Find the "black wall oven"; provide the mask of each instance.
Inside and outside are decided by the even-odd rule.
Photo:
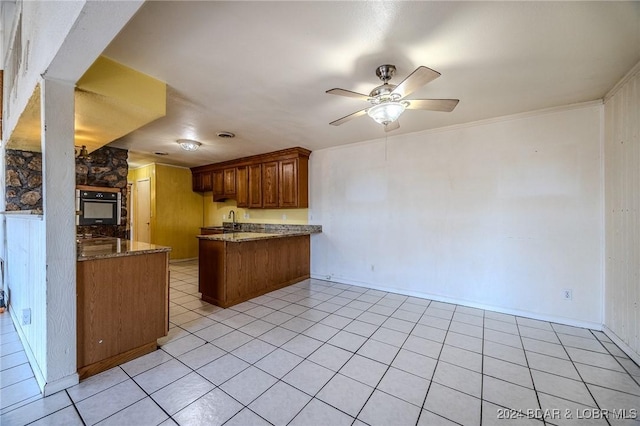
[[[76,225],[119,225],[121,222],[121,192],[93,191],[78,189],[76,191],[76,209],[78,213],[76,217]]]

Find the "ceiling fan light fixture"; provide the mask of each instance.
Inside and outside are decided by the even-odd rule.
[[[400,102],[393,102],[384,102],[373,106],[367,110],[367,114],[378,123],[383,125],[387,125],[392,122],[396,121],[406,108],[406,103]]]
[[[201,143],[197,141],[188,139],[180,139],[177,141],[181,148],[186,151],[195,151],[200,147]]]

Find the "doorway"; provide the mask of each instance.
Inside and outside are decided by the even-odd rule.
[[[134,214],[134,240],[149,243],[151,242],[150,235],[150,222],[151,218],[150,199],[150,179],[149,178],[136,181],[135,188],[136,192]]]

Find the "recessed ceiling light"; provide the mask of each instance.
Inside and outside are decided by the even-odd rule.
[[[168,152],[154,152],[155,155],[164,156],[168,155]]]
[[[200,147],[201,143],[197,141],[189,139],[180,139],[176,142],[181,146],[181,148],[187,151],[195,151]]]
[[[235,134],[231,132],[224,131],[222,132],[217,133],[217,136],[221,138],[234,138],[235,136]]]

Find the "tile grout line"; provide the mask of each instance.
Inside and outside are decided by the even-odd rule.
[[[185,313],[190,312],[194,313],[199,317],[191,321],[187,321],[180,324],[172,323],[173,327],[171,328],[177,328],[179,329],[178,333],[184,332],[187,334],[179,338],[166,343],[165,344],[171,343],[179,340],[186,337],[190,336],[194,336],[205,342],[187,351],[176,356],[167,353],[171,358],[168,360],[141,372],[139,374],[143,373],[159,366],[174,359],[180,363],[188,368],[189,372],[185,375],[163,386],[159,389],[153,392],[154,393],[169,386],[193,372],[204,380],[213,385],[213,389],[210,392],[213,390],[218,389],[226,395],[231,398],[235,401],[237,401],[234,397],[224,391],[221,387],[222,385],[248,369],[248,368],[253,367],[275,379],[275,383],[268,388],[259,395],[254,398],[250,403],[246,405],[239,401],[238,402],[242,408],[229,417],[225,422],[226,423],[230,422],[242,411],[246,408],[250,412],[254,414],[260,418],[265,420],[261,415],[254,411],[249,408],[249,404],[258,399],[267,392],[274,386],[281,381],[285,385],[290,386],[306,395],[310,395],[308,393],[300,389],[295,386],[291,385],[284,381],[284,377],[303,363],[303,362],[308,361],[324,368],[327,368],[320,365],[309,359],[315,352],[326,345],[343,350],[347,350],[350,354],[350,355],[343,364],[339,367],[337,371],[333,372],[331,378],[313,395],[311,395],[311,398],[303,405],[301,409],[296,412],[290,421],[291,422],[315,399],[317,399],[316,396],[329,382],[339,374],[344,374],[339,371],[357,355],[375,362],[381,362],[361,354],[356,353],[368,342],[373,341],[384,344],[386,342],[373,339],[371,339],[371,336],[383,328],[392,331],[401,333],[406,335],[404,339],[402,344],[398,347],[396,352],[393,358],[390,362],[383,362],[386,366],[385,370],[381,377],[378,380],[376,385],[372,386],[373,390],[359,410],[355,417],[353,417],[347,413],[344,413],[354,420],[352,422],[353,425],[357,422],[364,422],[357,417],[363,412],[364,408],[368,403],[371,398],[376,391],[376,390],[384,394],[400,400],[404,402],[409,402],[393,394],[390,394],[378,388],[378,387],[384,378],[386,374],[390,371],[392,364],[397,357],[400,351],[404,350],[424,356],[431,357],[422,353],[413,351],[409,349],[405,349],[403,345],[407,343],[407,341],[412,335],[411,333],[415,330],[417,326],[423,318],[427,315],[427,311],[430,306],[434,309],[440,309],[432,305],[433,301],[428,299],[422,299],[424,300],[428,300],[428,304],[426,306],[419,319],[415,320],[410,320],[404,319],[407,317],[395,317],[391,316],[401,311],[405,311],[402,309],[400,309],[403,304],[407,303],[411,304],[410,298],[403,295],[397,295],[399,296],[403,296],[404,298],[400,305],[396,306],[392,312],[388,314],[381,314],[377,312],[368,310],[375,306],[388,295],[393,295],[397,293],[389,292],[383,292],[384,296],[380,297],[377,301],[373,303],[361,301],[362,303],[366,303],[372,305],[364,309],[360,308],[362,307],[348,306],[355,302],[360,300],[358,299],[368,293],[367,292],[373,289],[369,289],[361,292],[352,290],[352,286],[337,284],[327,281],[327,285],[322,285],[323,288],[318,290],[295,302],[292,302],[291,299],[295,299],[295,297],[288,297],[288,296],[296,293],[302,295],[303,290],[313,291],[314,290],[307,285],[307,287],[299,287],[295,290],[284,294],[279,292],[277,296],[268,296],[272,299],[260,302],[262,303],[255,303],[256,307],[261,306],[268,307],[269,309],[273,309],[273,312],[282,312],[293,316],[284,322],[277,324],[269,323],[273,326],[271,330],[278,328],[289,331],[294,334],[291,338],[278,345],[273,345],[273,344],[260,339],[260,335],[261,336],[269,332],[270,330],[266,331],[258,336],[254,336],[239,330],[243,327],[258,321],[263,321],[261,317],[254,317],[250,315],[253,319],[249,323],[236,327],[235,325],[231,326],[222,322],[232,318],[234,316],[241,314],[247,315],[246,312],[250,309],[238,310],[232,308],[228,308],[235,312],[235,314],[227,318],[223,318],[220,320],[209,318],[209,315],[213,315],[215,312],[210,314],[206,314],[196,311],[196,309],[200,309],[202,306],[195,308],[188,308],[181,304],[174,302],[171,307],[178,307],[181,309],[185,309]],[[227,335],[237,331],[246,335],[252,339],[237,347],[235,347],[230,351],[225,350],[227,349],[220,348],[224,353],[226,355],[231,355],[242,360],[244,362],[246,362],[250,365],[244,368],[233,376],[227,379],[222,383],[219,386],[214,384],[205,377],[204,377],[194,369],[190,367],[180,360],[178,357],[200,348],[205,345],[210,344],[215,347],[218,347],[212,342],[217,339],[222,338]],[[243,359],[232,353],[238,349],[251,342],[256,340],[267,343],[275,347],[274,351],[280,349],[288,354],[292,354],[296,356],[301,356],[283,347],[292,340],[299,336],[303,336],[320,342],[320,346],[319,346],[309,354],[303,357],[300,357],[302,360],[280,378],[277,377],[255,365],[258,362],[273,353],[273,351],[266,354],[259,359],[254,361],[248,362]],[[444,340],[440,342],[435,341],[429,338],[424,338],[416,335],[415,337],[419,337],[423,339],[427,340],[431,342],[441,343],[440,349],[438,354],[428,387],[420,409],[420,412],[416,421],[416,424],[418,424],[423,413],[426,409],[424,408],[426,403],[427,397],[431,389],[437,368],[441,363],[450,364],[446,361],[441,359],[442,354],[444,349],[445,341],[449,335],[449,331],[453,331],[452,327],[454,318],[456,313],[461,313],[471,315],[466,312],[460,311],[461,305],[453,304],[454,308],[453,311],[445,310],[452,313],[452,315],[448,321],[447,329],[445,331]],[[205,318],[214,322],[209,325],[221,324],[231,328],[230,332],[217,337],[211,341],[206,340],[201,338],[194,333],[209,326],[192,331],[186,328],[182,328],[187,324],[200,320],[200,319]],[[482,310],[482,321],[483,325],[482,336],[482,347],[480,355],[481,357],[481,368],[480,399],[480,424],[482,424],[482,420],[484,396],[484,378],[485,374],[484,369],[484,357],[490,355],[485,355],[485,345],[487,341],[485,338],[487,330],[487,323],[486,319],[490,318],[491,319],[496,321],[500,321],[504,322],[509,323],[509,321],[504,321],[500,318],[491,318],[487,316],[487,311]],[[335,344],[341,342],[329,343],[334,337],[343,331],[347,333],[352,333],[356,335],[364,338],[364,340],[355,350],[347,349],[340,347]],[[307,330],[317,324],[321,324],[327,327],[338,330],[334,335],[325,341],[309,336],[302,334]],[[194,289],[197,289],[197,284],[191,283],[178,279],[177,287],[183,287],[184,291],[180,290],[176,290],[178,299],[185,297],[186,299],[183,303],[185,304],[194,303],[190,300],[192,296],[198,298],[198,292],[192,293]],[[530,327],[529,325],[519,323],[516,316],[512,316],[515,320],[516,325],[518,332],[518,334],[529,372],[529,376],[530,376],[538,404],[541,408],[540,397],[539,393],[535,387],[535,382],[533,382],[533,378],[532,373],[533,369],[530,367],[527,352],[524,348],[523,336],[520,328],[521,326]],[[375,330],[371,334],[367,335],[362,335],[345,329],[356,321],[360,321],[370,326],[375,326]],[[141,387],[135,380],[133,376],[131,376],[125,371],[124,371],[127,377],[135,383],[137,387],[141,389],[144,393],[145,397],[139,400],[134,402],[126,407],[106,417],[105,419],[110,417],[123,410],[137,403],[148,396],[168,417],[169,420],[170,418],[173,422],[173,416],[169,415],[167,411],[163,407],[156,403],[152,396],[143,389]],[[312,325],[300,331],[296,329],[289,329],[282,326],[287,322],[292,320],[296,318],[304,319],[308,321],[312,321],[314,323]],[[624,375],[630,376],[635,383],[639,383],[638,382],[637,378],[633,376],[625,366],[621,363],[621,359],[618,359],[618,357],[614,356],[610,349],[600,341],[596,335],[594,335],[593,330],[587,329],[596,340],[599,341],[601,346],[603,346],[607,354],[614,357],[619,365],[622,366],[623,370],[626,374]],[[385,327],[384,324],[391,319],[394,319],[398,321],[406,321],[413,324],[408,332],[404,331],[404,327],[401,332],[401,330],[397,330],[394,328]],[[378,315],[383,315],[385,318],[383,322],[379,324],[373,324],[359,319],[361,315],[368,312]],[[323,324],[322,321],[329,317],[334,315],[349,320],[343,326],[339,328],[334,325]],[[327,315],[319,320],[308,320],[300,315],[313,309],[313,310],[322,312]],[[296,303],[305,299],[313,299],[313,294],[323,294],[324,300],[316,299],[315,300],[320,300],[320,303],[315,304],[311,306],[304,305]],[[332,311],[328,312],[316,308],[320,305],[326,303],[332,303],[339,307]],[[305,309],[304,311],[293,315],[283,310],[290,306],[298,306]],[[355,297],[350,297],[354,295],[349,293],[349,297],[342,297],[343,300],[331,302],[332,299],[339,297],[341,297],[340,295],[348,291],[361,294]],[[339,311],[344,308],[350,308],[355,310],[360,311],[356,317],[352,317],[353,313],[345,314],[349,311],[345,311],[344,315],[337,313]],[[584,384],[593,400],[599,408],[599,405],[583,378],[578,370],[578,375],[580,379],[580,382]],[[284,303],[286,302],[288,304],[276,309],[266,305],[274,300]],[[576,363],[571,357],[568,352],[567,347],[561,340],[560,344],[565,352],[569,358],[569,360],[576,369]],[[592,367],[619,373],[619,371],[615,370],[611,370],[605,367],[601,367],[601,366],[594,363],[587,363],[583,365],[586,365]],[[67,392],[67,396],[68,396],[78,416],[84,425],[86,423],[78,411],[75,403]],[[557,343],[550,342],[534,337],[528,337],[528,339],[539,341],[549,344],[555,344]],[[554,328],[552,323],[546,323],[550,324],[552,331],[557,338],[559,338],[559,331]],[[564,359],[552,355],[548,355],[542,352],[538,352],[534,350],[533,353],[539,353],[546,356],[556,359]],[[463,332],[457,332],[455,333],[465,337],[476,337],[471,334],[467,334]],[[465,321],[458,319],[457,323],[475,326],[475,323],[469,323]],[[332,405],[323,401],[323,400],[318,399],[318,401],[324,403],[343,413],[345,412]],[[200,397],[181,408],[178,412],[188,407],[196,401],[202,397]],[[330,289],[340,290],[340,292],[338,293],[331,292],[327,293],[321,290],[328,290]],[[576,346],[576,348],[582,350],[590,352],[599,353],[599,352],[588,349],[584,349]],[[492,330],[502,333],[506,333],[511,334],[500,329],[489,328]],[[467,394],[467,393],[448,386],[442,385],[448,388]],[[96,395],[110,388],[119,384],[119,383],[94,394]],[[363,383],[358,380],[345,375],[345,377],[354,380],[359,383]],[[501,361],[510,363],[511,364],[518,365],[520,364],[510,362],[512,361],[501,360]],[[576,337],[581,337],[583,336],[567,333],[568,335]],[[466,351],[468,349],[460,348],[454,345],[455,348]],[[548,374],[555,374],[548,371],[540,370]],[[635,397],[636,395],[625,392],[624,391],[620,391]],[[421,377],[409,372],[405,372],[417,377]],[[186,268],[197,267],[197,263],[196,265],[192,265]],[[503,343],[497,342],[492,342],[496,344],[503,345]],[[344,303],[344,299],[349,299],[348,303]],[[333,308],[333,306],[326,305],[329,309]],[[215,359],[205,364],[206,365],[215,361]],[[611,388],[604,386],[605,389],[611,390]],[[51,415],[61,410],[59,410],[47,415]],[[290,300],[280,298],[282,297],[286,297]],[[512,384],[519,386],[522,386],[517,383]],[[326,281],[318,280],[313,281],[320,281],[324,283]],[[407,313],[414,311],[407,310]],[[430,327],[430,325],[424,324],[425,326]],[[509,380],[505,380],[506,382],[511,383]],[[184,274],[190,276],[193,274]],[[342,322],[334,323],[335,324],[339,324]],[[190,280],[192,278],[184,278]],[[279,303],[275,303],[276,307]],[[466,369],[466,367],[458,367]],[[425,307],[422,305],[415,305],[420,306]],[[581,365],[584,363],[577,363]],[[447,417],[441,416],[445,419]],[[266,296],[271,293],[267,293]],[[190,296],[188,299],[186,296]],[[564,335],[566,333],[560,333]],[[558,377],[564,377],[563,375]],[[532,328],[538,328],[536,327],[531,327]],[[366,385],[371,386],[365,383],[364,383]],[[383,304],[382,306],[387,306]],[[435,327],[441,330],[443,330],[439,328]],[[408,403],[414,405],[416,404]],[[326,296],[330,295],[331,297]],[[569,347],[574,347],[572,346],[568,346]],[[456,364],[452,365],[457,366]],[[195,277],[197,278],[197,274]],[[86,399],[91,397],[87,397]],[[543,422],[547,422],[543,420]]]
[[[378,386],[384,377],[384,376],[391,367],[391,365],[398,355],[402,349],[402,347],[411,334],[410,333],[412,332],[408,332],[406,337],[402,344],[399,348],[398,351],[387,367],[375,386],[373,386],[373,390],[372,392],[367,399],[360,409],[358,413],[355,417],[357,421],[358,417],[375,392]],[[397,312],[402,304],[406,302],[406,298],[391,314],[386,317],[388,317],[376,330],[376,332],[382,328],[382,326],[388,319],[392,318],[393,313]],[[416,322],[411,329],[413,332],[413,330],[418,323]],[[419,420],[421,412],[420,410],[417,420]],[[361,348],[368,339],[360,346]],[[428,302],[430,303],[426,306],[429,306],[431,302]],[[375,334],[375,331],[374,333],[371,335]],[[354,351],[354,355],[355,357],[355,353]],[[398,397],[393,396],[396,398]],[[360,349],[359,347],[358,350]]]
[[[536,388],[536,384],[533,375],[532,370],[524,343],[523,337],[520,331],[520,325],[516,318],[515,320],[516,326],[522,347],[523,352],[529,373],[538,406],[538,409],[542,410],[542,405],[540,401],[540,396],[538,391]],[[542,422],[545,426],[547,423],[546,419],[543,417]],[[550,325],[552,329],[554,328]]]
[[[597,409],[600,410],[600,405],[596,399],[587,385],[587,383],[582,376],[578,368],[576,367],[574,362],[566,348],[564,344],[558,335],[558,332],[552,324],[552,328],[556,334],[556,336],[560,342],[562,347],[571,363],[576,371],[577,374],[584,386],[596,405]],[[604,416],[604,420],[606,421],[607,425],[611,426],[611,424],[606,416]],[[597,338],[596,340],[604,347]],[[585,404],[579,403],[583,405]],[[562,398],[565,399],[567,398]],[[576,402],[578,401],[573,401]]]
[[[433,381],[442,353],[444,349],[445,342],[449,332],[455,311],[455,307],[453,312],[443,339],[442,345],[438,354],[438,358],[436,360],[433,371],[429,380],[429,385],[422,404],[421,411],[416,423],[416,426],[418,425],[420,418],[423,414],[423,411],[427,411],[432,412],[425,408],[426,401],[434,381]],[[442,417],[450,421],[454,421],[446,417],[442,416]],[[436,415],[441,416],[437,413],[433,413]],[[422,315],[426,315],[426,312]],[[431,306],[431,303],[428,305]]]
[[[604,345],[602,341],[594,334],[592,330],[589,330],[589,331],[603,347],[607,352],[623,369],[632,380],[636,382],[640,389],[640,378],[636,378],[620,361],[616,356],[612,354],[608,347]],[[595,367],[606,369],[604,367],[594,366]],[[614,371],[616,370],[612,370],[610,371]],[[587,364],[590,365],[592,364]]]

